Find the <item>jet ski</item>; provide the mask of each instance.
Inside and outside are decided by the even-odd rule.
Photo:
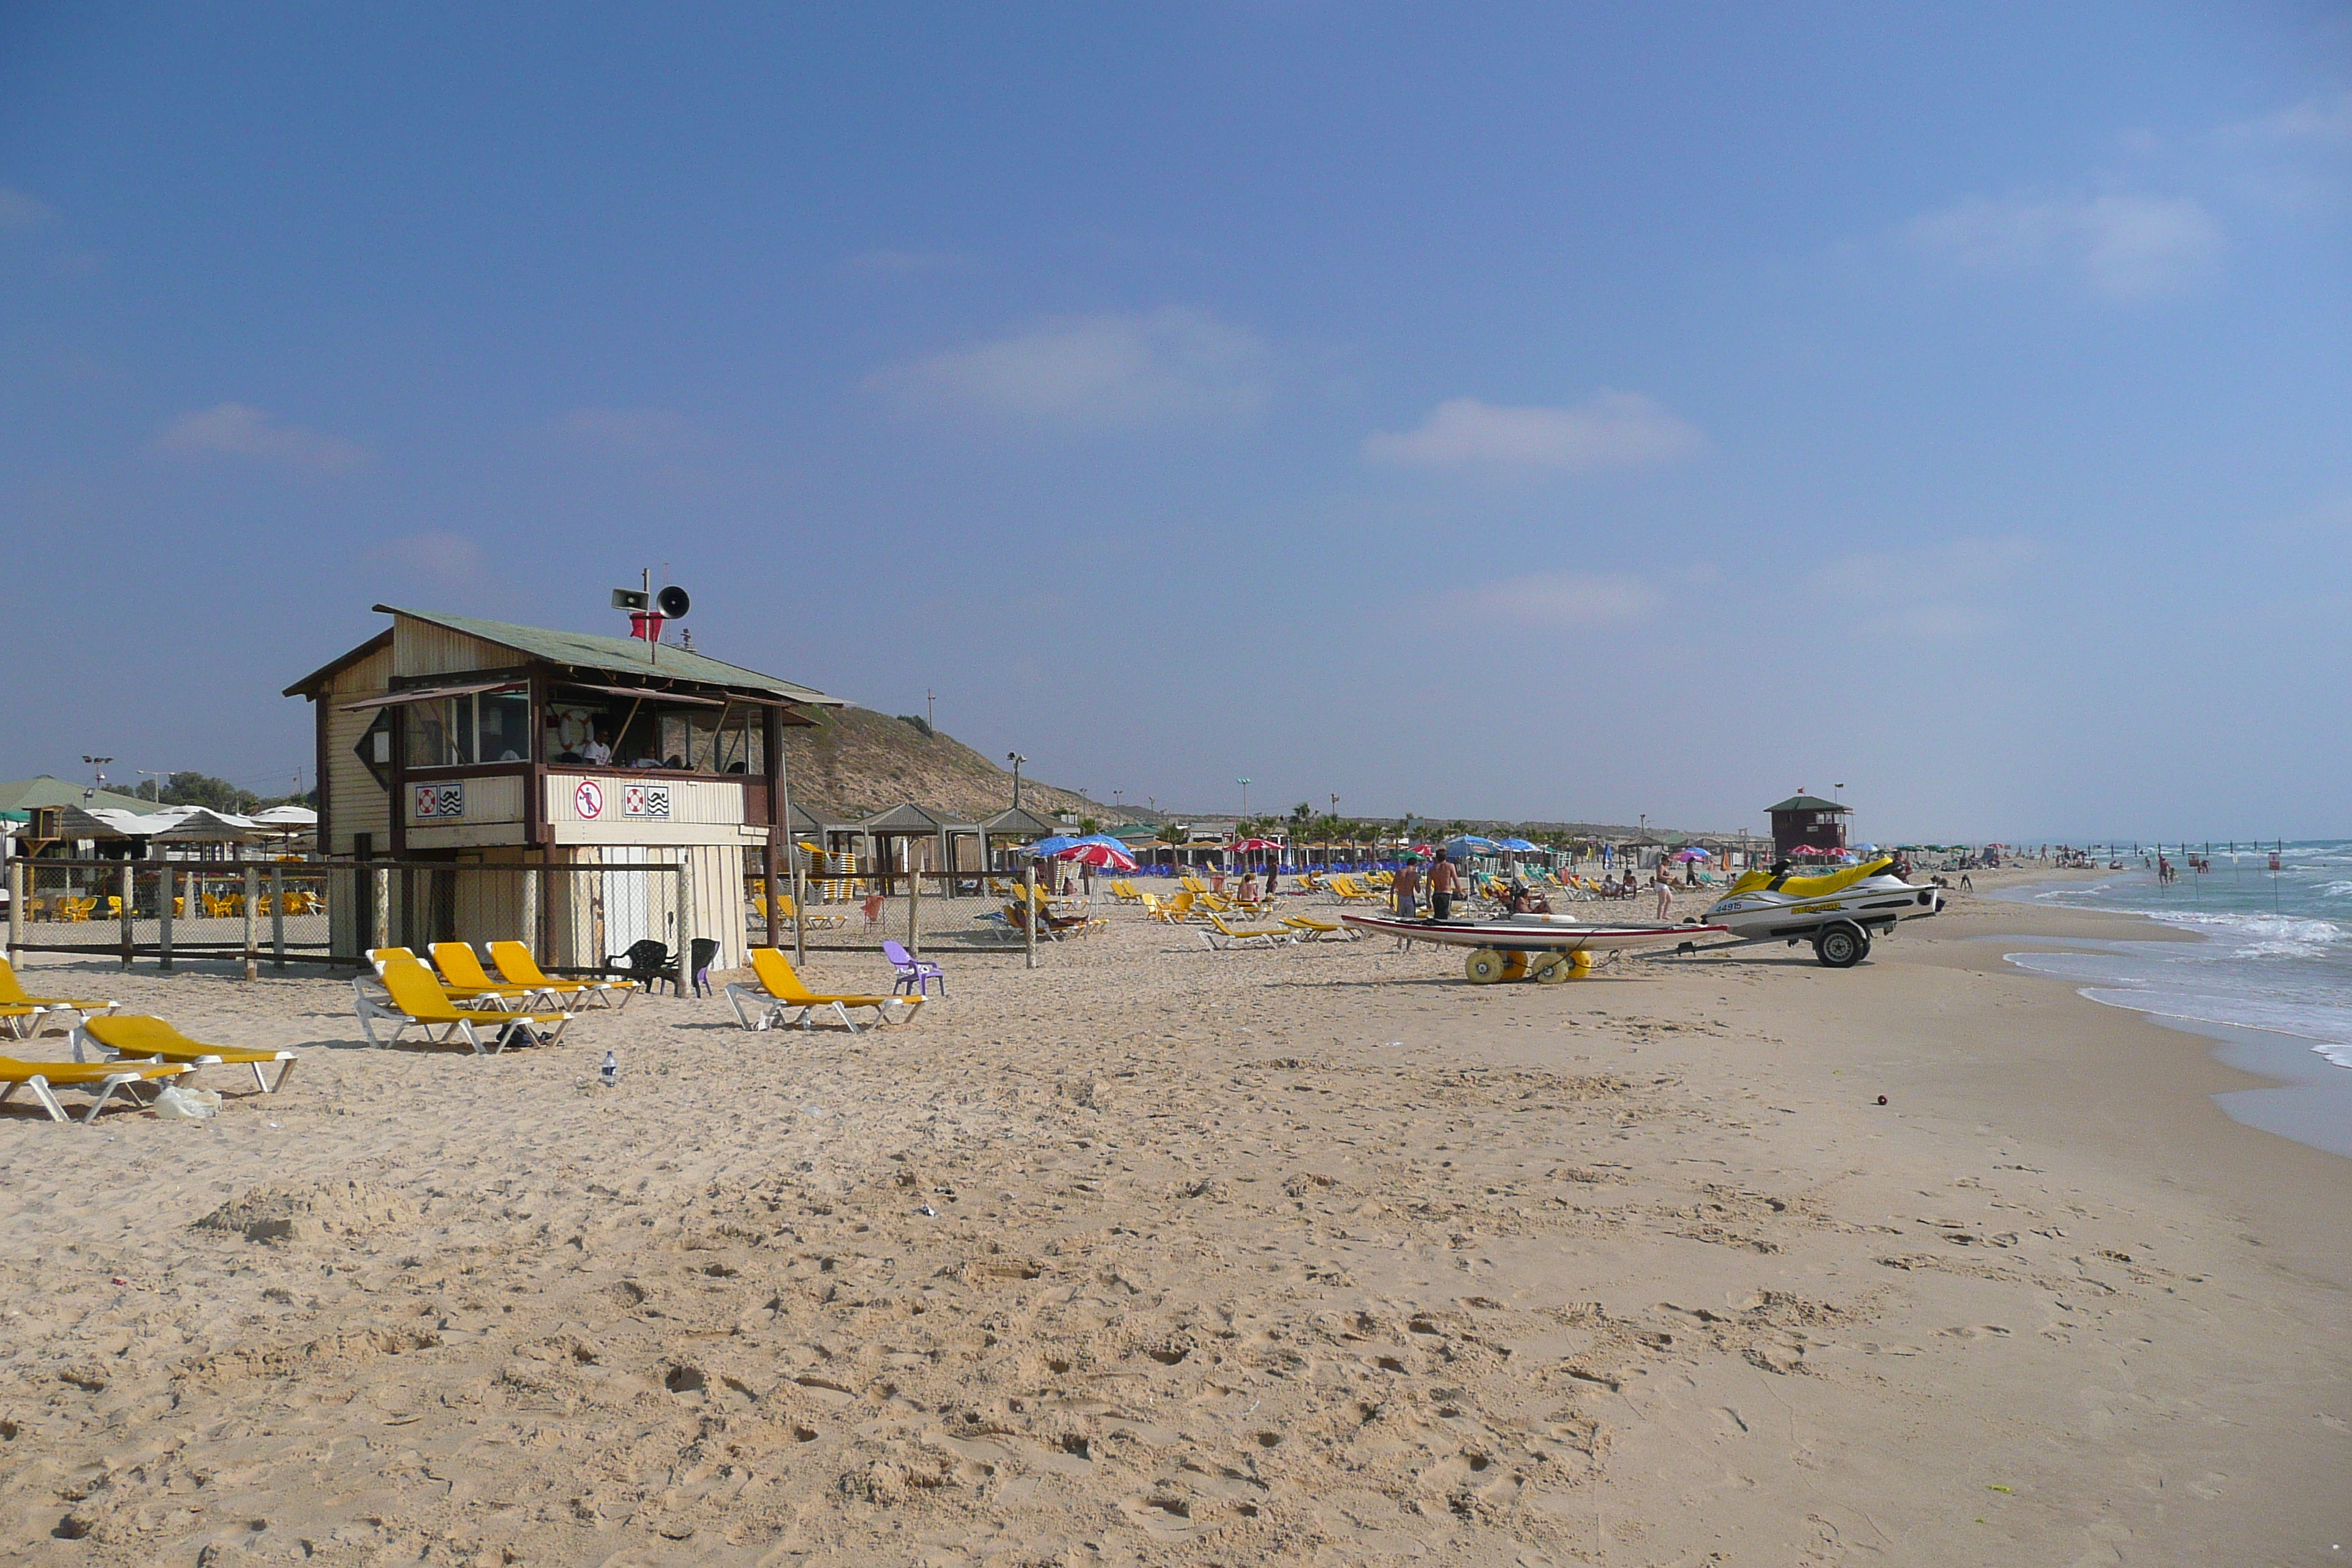
[[[1891,932],[1899,920],[1934,915],[1943,909],[1944,892],[1937,888],[1914,886],[1894,874],[1892,857],[1884,857],[1848,868],[1817,875],[1796,875],[1783,869],[1752,871],[1741,877],[1705,915],[1706,922],[1726,926],[1740,942],[1811,942],[1821,963],[1829,967],[1850,967],[1867,956],[1874,936]]]

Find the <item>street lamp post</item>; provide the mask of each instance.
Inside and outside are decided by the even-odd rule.
[[[1248,816],[1246,790],[1252,780],[1246,777],[1236,779],[1242,789],[1241,800],[1242,804],[1241,815],[1245,820]]]
[[[1013,779],[1013,807],[1017,810],[1021,805],[1021,767],[1028,759],[1022,754],[1008,752],[1007,760],[1012,765]]]

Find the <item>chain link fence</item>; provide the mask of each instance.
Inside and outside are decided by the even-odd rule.
[[[798,915],[798,945],[807,952],[875,952],[890,940],[915,952],[1024,948],[1026,939],[1020,912],[1027,895],[1019,872],[924,871],[822,878],[803,875],[797,895],[790,880],[781,879],[775,945],[790,950],[795,945],[794,913]],[[1047,917],[1039,923],[1041,940],[1051,942],[1055,926],[1098,914],[1109,899],[1107,884],[1097,881],[1094,897],[1046,898]],[[761,880],[753,877],[747,887],[751,930],[763,930],[767,905]]]

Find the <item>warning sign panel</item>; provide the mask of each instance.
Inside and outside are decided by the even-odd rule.
[[[446,784],[415,785],[414,795],[414,819],[420,821],[462,817],[464,814],[462,784]]]
[[[576,787],[574,794],[574,805],[577,816],[583,820],[594,820],[600,817],[604,805],[604,794],[602,788],[593,779],[583,779]]]
[[[666,819],[671,816],[671,786],[667,784],[629,784],[623,786],[622,815],[625,819]]]

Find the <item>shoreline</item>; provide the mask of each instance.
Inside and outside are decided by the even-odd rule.
[[[2326,1042],[2290,1031],[2167,1013],[2088,993],[2112,991],[2118,998],[2135,994],[2126,984],[2028,971],[2066,985],[2092,1005],[2133,1013],[2157,1026],[2205,1039],[2215,1060],[2262,1080],[2256,1086],[2217,1091],[2215,1100],[2231,1119],[2340,1158],[2352,1159],[2352,1072],[2316,1048]],[[2002,884],[1990,896],[2013,907],[2103,916],[2134,923],[2127,932],[2113,939],[2090,939],[2086,943],[2093,951],[2111,951],[2119,942],[2221,942],[2217,933],[2171,922],[2146,910],[2098,910],[2031,901],[2035,889],[2063,887],[2065,883],[2045,876]]]
[[[2210,1096],[2267,1087],[2189,1036],[2005,962],[2000,942],[2115,941],[2126,916],[2021,907],[1979,891],[1838,973],[1772,947],[1623,962],[1567,986],[1464,984],[1459,956],[1370,942],[1220,953],[1129,912],[1025,973],[1017,958],[955,957],[952,999],[884,1034],[742,1035],[720,1005],[650,998],[577,1022],[562,1045],[477,1062],[424,1051],[311,1048],[285,1096],[236,1095],[210,1124],[112,1116],[90,1130],[0,1119],[0,1261],[16,1352],[0,1366],[12,1471],[0,1478],[0,1563],[170,1563],[414,1560],[843,1565],[876,1562],[1665,1563],[1732,1563],[2305,1562],[2352,1535],[2352,1361],[2345,1337],[2352,1163],[2235,1121]],[[347,984],[136,973],[107,989],[205,1037],[270,1045],[354,1040]],[[872,960],[829,954],[809,973],[819,989],[871,983]],[[620,1090],[590,1081],[605,1048],[621,1056]]]

